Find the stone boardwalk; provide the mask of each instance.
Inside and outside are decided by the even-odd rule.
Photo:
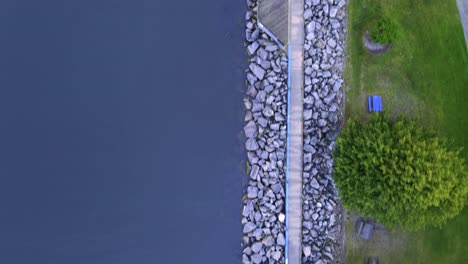
[[[288,97],[289,95],[288,114],[288,123],[287,174],[288,179],[287,196],[287,235],[286,264],[300,264],[302,252],[301,246],[302,236],[302,183],[303,161],[303,103],[304,65],[303,61],[304,39],[304,20],[303,16],[304,10],[304,0],[289,0],[289,78]]]
[[[457,3],[461,20],[464,31],[466,45],[468,50],[468,0],[457,0]]]

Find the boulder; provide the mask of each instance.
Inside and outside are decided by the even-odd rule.
[[[311,9],[306,9],[304,12],[304,20],[307,20],[311,18],[313,14]]]
[[[247,222],[244,226],[243,228],[243,232],[244,234],[249,233],[255,229],[256,229],[256,225],[252,222]]]
[[[258,132],[257,126],[256,125],[254,121],[249,121],[244,127],[244,132],[247,138],[253,138],[257,136]]]
[[[259,254],[255,254],[251,256],[251,259],[252,263],[259,264],[262,262],[262,256],[259,255]]]
[[[260,169],[259,166],[255,165],[253,165],[250,172],[250,175],[249,175],[251,179],[256,180]]]
[[[260,47],[257,51],[257,55],[263,60],[267,60],[268,58],[268,53],[265,49],[261,48]]]
[[[275,242],[273,236],[269,235],[265,237],[262,241],[263,244],[267,247],[271,247]],[[245,230],[245,226],[244,229]],[[245,233],[247,232],[243,232]]]
[[[278,245],[283,246],[285,245],[285,238],[283,234],[281,233],[279,233],[277,239],[277,241],[276,239]]]
[[[303,253],[305,257],[309,257],[311,254],[311,247],[309,246],[304,246],[303,249]]]
[[[285,215],[282,213],[281,212],[278,216],[278,220],[282,223],[284,223],[285,219]]]
[[[270,106],[266,106],[263,110],[263,112],[262,110],[264,116],[267,117],[271,117],[275,114],[273,110]]]
[[[339,9],[339,7],[337,6],[332,6],[330,9],[330,10],[329,14],[331,18],[335,18]]]
[[[253,199],[251,198],[256,198],[258,194],[258,188],[254,186],[249,186],[247,189],[247,198]]]
[[[277,261],[279,261],[282,255],[283,254],[279,251],[274,251],[271,256],[272,256],[273,259]]]
[[[253,138],[249,138],[248,140],[247,138],[246,145],[246,149],[249,151],[254,151],[258,149],[259,147],[257,141]]]
[[[255,53],[259,46],[259,44],[255,41],[256,42],[252,42],[249,46],[248,44],[247,48],[249,52],[249,54],[253,54],[251,55],[255,54]]]
[[[265,75],[265,70],[261,67],[258,65],[254,63],[251,63],[249,66],[249,67],[252,72],[258,79],[263,80]]]
[[[259,253],[262,248],[262,243],[260,242],[256,242],[252,244],[251,249],[254,253]]]
[[[319,189],[320,185],[319,184],[315,178],[312,178],[310,185],[314,188],[317,189]]]
[[[312,119],[312,111],[310,108],[309,110],[305,110],[303,116],[304,114],[304,120],[308,120]]]

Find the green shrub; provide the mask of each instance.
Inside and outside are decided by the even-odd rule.
[[[388,44],[393,42],[396,38],[398,36],[399,30],[397,23],[391,19],[387,17],[382,17],[381,19],[377,21],[371,30],[370,35],[372,40],[375,42],[382,44]]]
[[[373,217],[379,222],[389,227],[412,231],[423,229],[427,226],[440,226],[448,220],[458,215],[467,200],[468,190],[468,174],[464,166],[464,161],[460,156],[460,150],[451,148],[446,140],[438,137],[433,133],[418,126],[414,120],[399,117],[395,122],[385,115],[375,114],[368,123],[363,124],[357,120],[349,120],[337,140],[337,144],[334,154],[334,165],[333,176],[343,204],[347,209],[356,210],[365,215]]]

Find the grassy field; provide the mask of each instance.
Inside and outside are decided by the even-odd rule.
[[[348,47],[348,55],[345,73],[346,87],[346,117],[357,116],[365,120],[368,116],[366,109],[366,96],[373,94],[382,95],[385,109],[393,115],[404,112],[419,119],[422,125],[433,128],[453,140],[454,144],[465,147],[463,154],[468,161],[468,54],[455,0],[349,0]],[[396,232],[386,234],[385,240],[400,241],[389,248],[385,243],[372,243],[371,247],[357,241],[348,234],[347,249],[347,263],[363,263],[365,256],[379,254],[381,263],[468,263],[468,210],[466,207],[462,214],[451,221],[442,229],[432,229],[417,233],[407,234]],[[363,35],[373,22],[383,14],[394,18],[399,24],[401,33],[390,51],[381,55],[371,55],[364,48],[362,44]],[[351,232],[352,223],[348,221],[347,233]]]

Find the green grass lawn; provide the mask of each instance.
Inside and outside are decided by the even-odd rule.
[[[454,144],[464,147],[463,155],[468,161],[468,54],[455,0],[349,0],[348,55],[345,73],[346,87],[346,117],[358,116],[364,120],[368,117],[366,100],[368,95],[373,94],[382,95],[384,107],[392,115],[404,112],[419,119],[422,125],[433,128],[453,140]],[[364,255],[378,252],[382,255],[380,263],[468,263],[468,207],[461,214],[441,229],[432,229],[413,234],[390,233],[390,239],[404,237],[400,246],[385,254],[386,249],[378,246],[365,249],[347,246],[347,263],[362,263]],[[365,32],[373,22],[383,14],[393,17],[399,24],[401,33],[390,51],[381,55],[371,55],[363,48],[362,39]]]

